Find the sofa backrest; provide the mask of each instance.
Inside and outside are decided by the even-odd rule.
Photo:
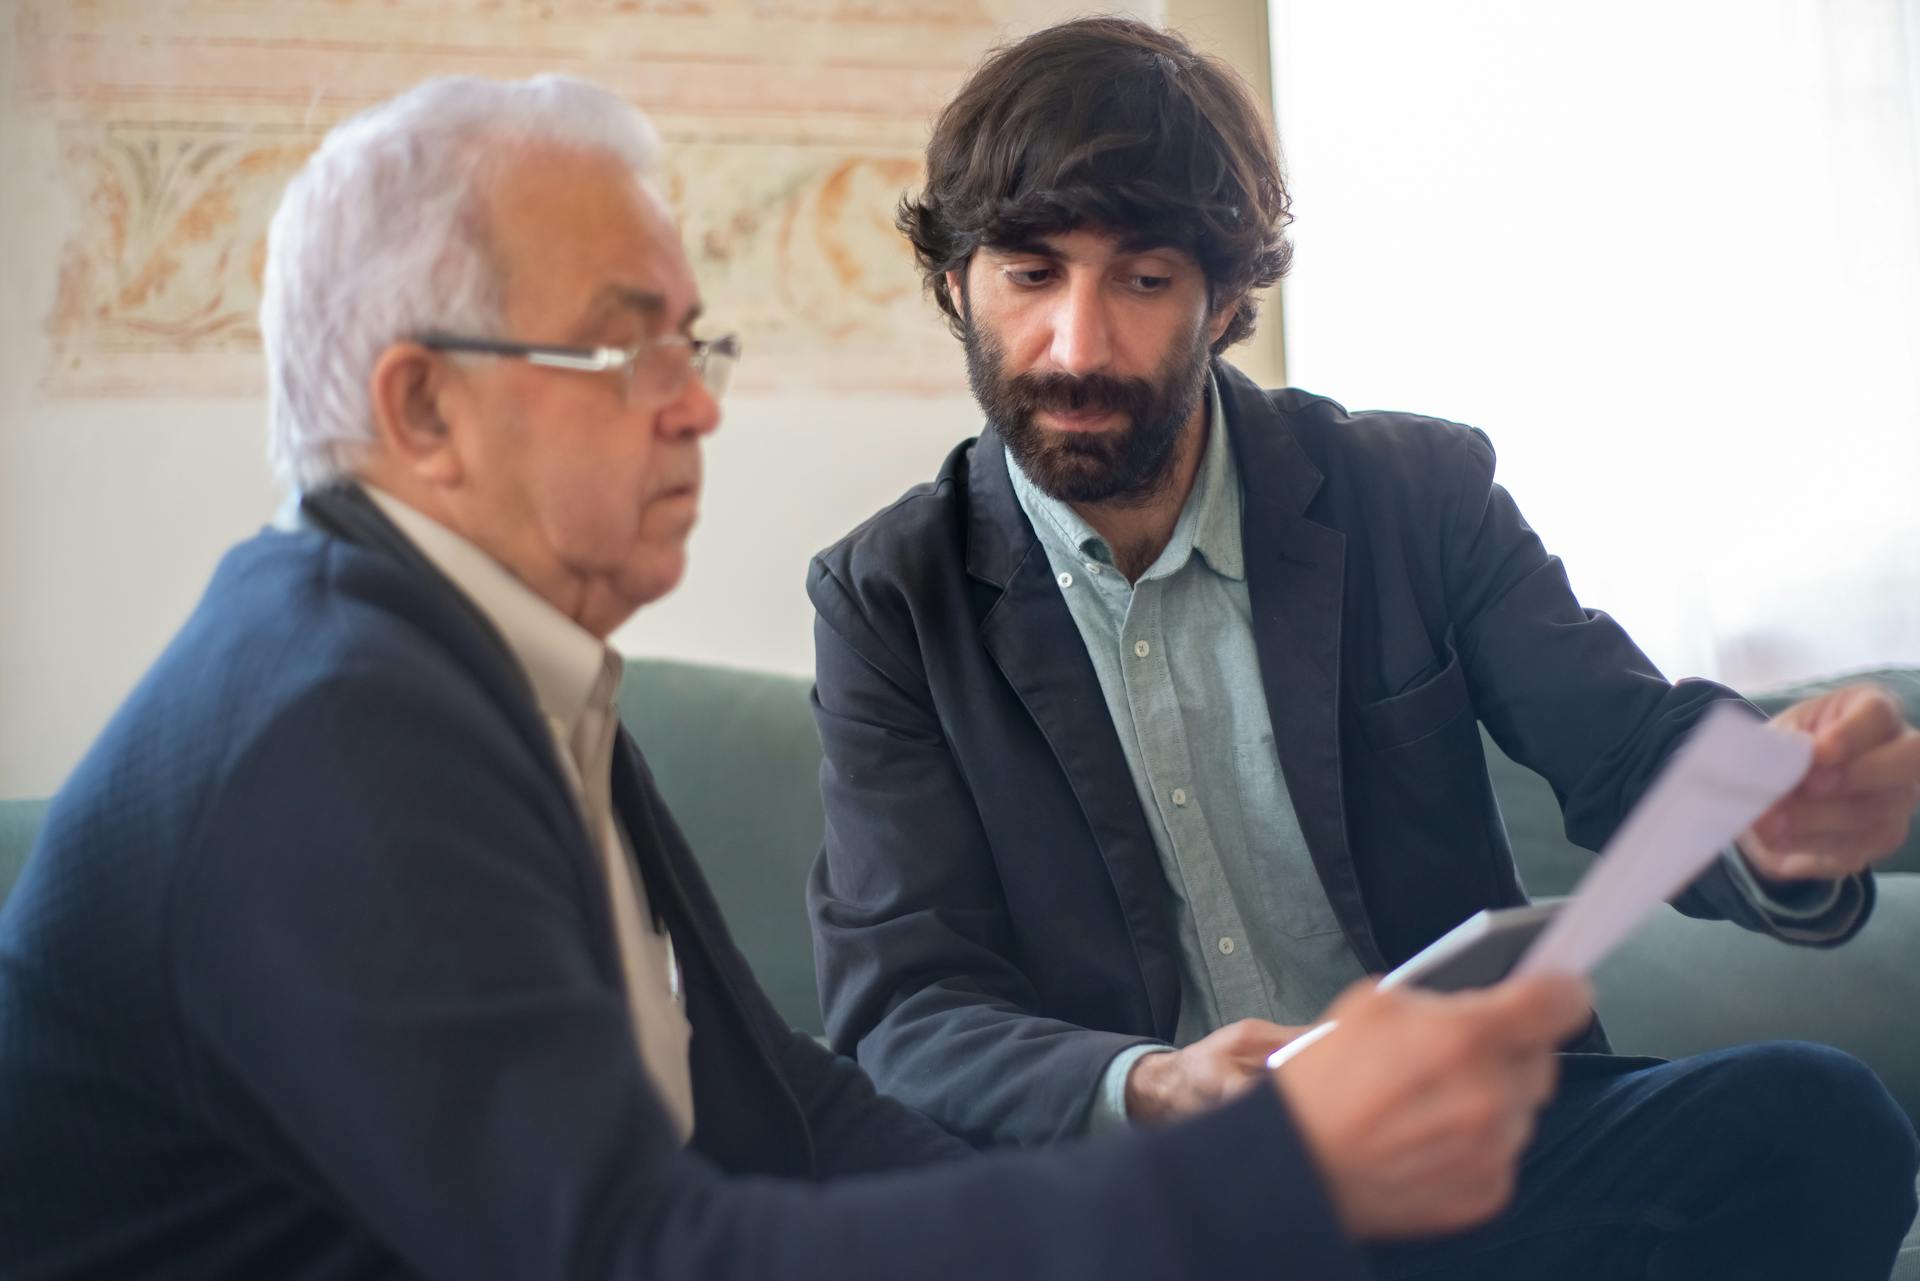
[[[812,957],[811,933],[804,902],[805,881],[824,834],[824,818],[818,783],[821,750],[809,703],[811,682],[803,678],[663,661],[629,661],[620,696],[622,718],[647,758],[670,810],[685,834],[723,910],[735,940],[778,1010],[795,1026],[818,1035],[822,1028]]]
[[[0,800],[0,903],[4,900],[23,867],[49,802],[42,799]]]

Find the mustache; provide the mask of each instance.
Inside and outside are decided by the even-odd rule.
[[[1135,410],[1153,401],[1154,389],[1146,380],[1099,374],[1076,376],[1059,373],[1018,375],[1005,381],[1005,390],[1016,408],[1029,412],[1039,410],[1065,412]]]

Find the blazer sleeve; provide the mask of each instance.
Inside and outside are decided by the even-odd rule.
[[[974,1150],[919,1112],[876,1091],[868,1075],[851,1060],[838,1055],[803,1033],[787,1028],[780,1067],[807,1117],[821,1176],[830,1178],[918,1167],[972,1156]]]
[[[1727,687],[1694,678],[1670,684],[1611,616],[1579,605],[1559,559],[1548,553],[1507,492],[1493,481],[1495,455],[1480,432],[1455,428],[1449,435],[1459,446],[1448,470],[1457,480],[1446,546],[1446,585],[1457,647],[1481,722],[1509,757],[1545,776],[1561,803],[1568,839],[1585,848],[1599,850],[1699,718],[1716,701],[1745,701]],[[1673,903],[1690,916],[1724,919],[1793,942],[1832,946],[1852,936],[1865,923],[1874,895],[1871,874],[1850,877],[1822,918],[1775,914],[1719,860]]]
[[[823,745],[821,782],[827,830],[808,888],[821,999],[829,1039],[839,1053],[856,1056],[880,1087],[975,1143],[1046,1144],[1082,1135],[1104,1070],[1118,1053],[1151,1038],[1090,1029],[1039,1014],[1038,993],[1022,969],[988,835],[918,667],[887,644],[870,613],[822,560],[815,560],[807,584],[816,608],[814,710]]]
[[[564,801],[497,717],[465,715],[429,695],[430,674],[406,681],[360,677],[327,682],[245,743],[201,816],[193,860],[165,908],[181,1048],[204,1115],[226,1140],[391,1251],[412,1274],[451,1281],[648,1277],[771,1278],[1044,1276],[1102,1281],[1200,1272],[1361,1278],[1365,1265],[1339,1234],[1277,1092],[1261,1091],[1198,1123],[1093,1150],[953,1161],[887,1175],[819,1182],[730,1175],[678,1144],[632,1044],[632,1027],[609,958],[594,954],[587,860],[569,856],[557,835]],[[819,1115],[842,1113],[863,1089],[844,1071],[815,1061],[793,1065]]]

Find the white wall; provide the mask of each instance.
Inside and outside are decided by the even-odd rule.
[[[51,348],[46,331],[65,234],[77,211],[65,206],[55,131],[29,122],[12,95],[18,63],[15,22],[0,24],[0,249],[0,796],[45,794],[56,787],[192,607],[223,551],[271,519],[279,502],[264,461],[261,406],[253,399],[187,401],[154,396],[82,401],[51,396],[43,386]],[[620,631],[614,640],[626,652],[805,672],[811,669],[811,613],[802,588],[807,557],[914,483],[930,478],[949,447],[978,428],[955,346],[946,397],[736,399],[709,450],[708,487],[687,585]],[[1209,40],[1221,15],[1264,8],[1241,0],[1186,6],[1140,2],[1102,7],[1152,17],[1168,11],[1198,41],[1257,69],[1265,53],[1236,34],[1251,27],[1242,13],[1223,43]],[[1076,12],[1080,6],[1045,2],[1020,11],[1034,25]],[[1249,358],[1255,368],[1274,364],[1270,348]],[[928,303],[926,324],[940,324]]]

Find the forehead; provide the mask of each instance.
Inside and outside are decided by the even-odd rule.
[[[506,281],[506,309],[511,316],[549,320],[621,297],[656,296],[664,302],[663,315],[643,317],[671,327],[697,306],[697,288],[669,209],[659,195],[621,162],[611,156],[551,148],[528,148],[510,157],[497,171],[487,190],[488,234]]]

